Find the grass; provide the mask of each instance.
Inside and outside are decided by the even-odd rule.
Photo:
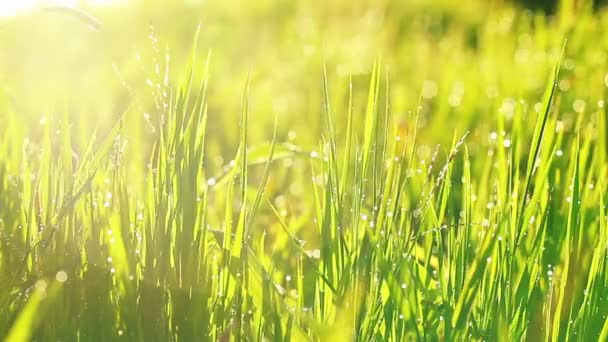
[[[466,1],[458,7],[447,1],[411,2],[374,1],[359,6],[346,1],[277,3],[261,1],[235,8],[229,4],[169,5],[154,1],[92,10],[103,25],[96,33],[74,19],[33,14],[8,21],[0,35],[0,46],[14,52],[0,57],[0,335],[7,341],[50,340],[467,340],[606,340],[608,336],[608,300],[607,125],[604,104],[608,85],[605,10],[592,11],[590,2],[563,1],[554,17],[527,11],[502,2]],[[70,41],[49,41],[56,33]],[[31,38],[24,46],[14,34]],[[164,22],[167,15],[180,21]]]

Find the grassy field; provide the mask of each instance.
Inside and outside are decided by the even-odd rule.
[[[0,336],[7,341],[227,341],[231,340],[430,341],[604,341],[608,339],[608,126],[605,108],[608,86],[608,11],[592,7],[592,1],[562,0],[554,14],[532,12],[503,1],[439,0],[154,1],[150,0],[100,7],[84,7],[84,12],[41,8],[0,19]]]

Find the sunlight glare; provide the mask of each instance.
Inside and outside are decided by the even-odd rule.
[[[121,0],[87,0],[83,1],[75,0],[0,0],[0,18],[5,17],[12,17],[36,8],[38,7],[53,6],[65,6],[74,7],[80,4],[96,7],[112,5],[119,3]]]

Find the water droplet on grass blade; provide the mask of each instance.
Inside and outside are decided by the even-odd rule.
[[[59,282],[63,283],[67,281],[68,276],[66,272],[62,270],[56,273],[56,280]]]
[[[578,99],[574,101],[573,106],[574,111],[578,113],[582,113],[584,111],[586,104],[584,100]]]

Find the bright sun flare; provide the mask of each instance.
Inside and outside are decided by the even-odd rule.
[[[11,17],[40,6],[77,6],[83,3],[90,6],[102,6],[116,4],[122,0],[87,0],[83,1],[79,0],[0,0],[0,17]]]

